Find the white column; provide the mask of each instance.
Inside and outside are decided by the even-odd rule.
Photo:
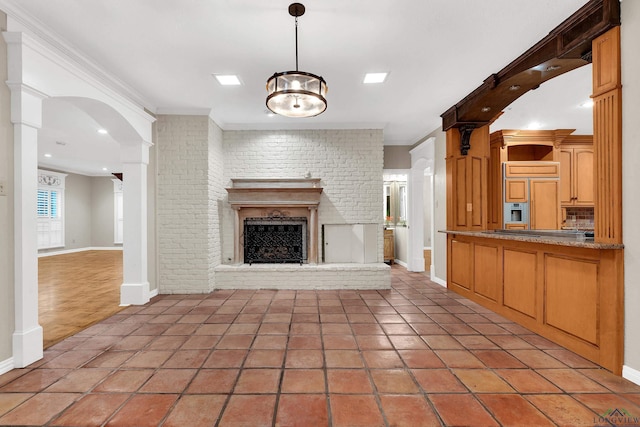
[[[124,215],[123,266],[123,283],[121,287],[121,305],[128,305],[132,304],[139,305],[144,304],[150,300],[148,276],[147,241],[147,166],[149,162],[149,148],[152,144],[143,141],[129,144],[124,142],[121,146],[121,152],[123,163],[123,193]]]
[[[310,221],[309,225],[310,229],[309,236],[309,242],[308,247],[309,251],[308,256],[308,262],[311,264],[315,264],[319,263],[318,248],[318,223],[317,206],[309,206],[310,216]]]
[[[241,252],[241,237],[243,232],[241,228],[240,219],[240,207],[233,207],[234,213],[234,264],[239,264],[243,259],[243,255]]]
[[[38,272],[37,229],[37,189],[38,183],[37,172],[38,150],[37,146],[38,130],[41,126],[42,100],[46,96],[22,84],[8,82],[11,92],[11,119],[14,126],[14,246],[14,257],[15,327],[12,339],[13,343],[13,359],[15,367],[25,367],[43,357],[43,331],[38,322]],[[9,54],[11,58],[12,48],[10,43]]]

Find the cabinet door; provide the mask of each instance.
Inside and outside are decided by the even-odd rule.
[[[393,230],[384,230],[384,259],[393,261],[395,257],[394,250],[394,237]]]
[[[514,203],[523,203],[528,201],[527,180],[525,179],[506,179],[505,182],[505,202]]]
[[[573,165],[573,149],[561,149],[560,152],[560,201],[563,206],[573,204],[573,191],[572,187]]]
[[[559,185],[559,180],[530,180],[531,187],[530,220],[530,229],[560,229]]]
[[[574,202],[576,205],[587,206],[594,206],[594,166],[593,149],[574,149]]]
[[[324,227],[325,253],[325,261],[328,263],[347,263],[352,262],[352,225],[348,224],[326,224]]]

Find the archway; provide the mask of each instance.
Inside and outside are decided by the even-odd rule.
[[[409,255],[408,270],[418,272],[425,271],[424,248],[424,197],[425,171],[432,171],[434,159],[434,144],[435,138],[429,138],[410,151],[411,156],[410,189],[409,207],[411,228],[409,235]],[[431,190],[431,206],[433,206],[433,198],[434,192]],[[433,237],[433,220],[431,223],[431,234]]]
[[[36,208],[38,149],[38,132],[42,125],[42,100],[53,97],[61,97],[78,106],[105,126],[112,125],[122,147],[123,173],[128,177],[123,189],[125,209],[123,284],[121,290],[121,304],[142,304],[149,300],[149,285],[147,278],[147,189],[146,172],[154,118],[107,83],[95,76],[83,58],[70,58],[60,50],[22,32],[2,33],[7,43],[8,85],[11,91],[11,119],[14,130],[14,262],[15,320],[13,338],[13,367],[23,367],[43,357],[42,329],[38,323],[37,234]]]

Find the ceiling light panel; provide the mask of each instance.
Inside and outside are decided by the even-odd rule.
[[[239,79],[236,75],[214,75],[217,80],[220,84],[224,86],[228,86],[241,85],[241,83]]]
[[[365,84],[369,84],[382,83],[385,81],[388,74],[387,72],[380,72],[376,73],[366,73],[363,82]]]

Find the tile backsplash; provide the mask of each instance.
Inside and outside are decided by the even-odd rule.
[[[590,229],[590,230],[594,228],[594,207],[566,207],[566,219],[564,223],[564,228]]]

